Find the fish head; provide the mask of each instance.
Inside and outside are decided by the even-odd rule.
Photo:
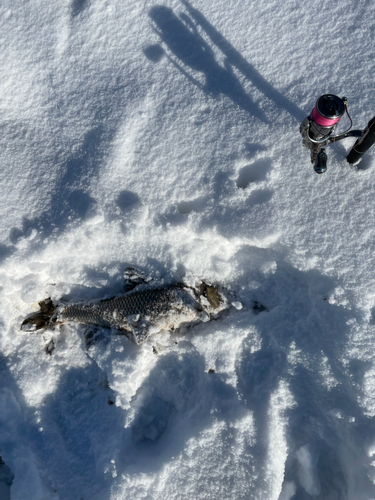
[[[39,311],[35,312],[25,319],[21,325],[21,331],[32,332],[44,329],[51,325],[52,318],[54,314],[55,310],[55,306],[50,298],[49,298],[39,302]]]

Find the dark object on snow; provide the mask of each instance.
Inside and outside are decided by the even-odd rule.
[[[211,307],[215,309],[219,308],[221,303],[223,302],[223,300],[219,292],[217,287],[207,285],[206,283],[202,282],[199,288],[200,294],[204,296],[208,301]]]
[[[0,455],[0,496],[1,500],[10,500],[11,498],[10,492],[10,488],[13,482],[14,475],[10,469],[4,462]]]
[[[321,149],[317,155],[314,164],[314,169],[317,174],[321,174],[327,171],[327,155],[325,149]]]
[[[300,133],[303,139],[302,143],[304,147],[310,150],[311,154],[311,162],[316,173],[321,174],[327,171],[327,157],[324,147],[325,146],[343,139],[347,137],[361,137],[354,146],[352,152],[348,155],[347,160],[351,163],[355,163],[375,141],[375,134],[371,127],[375,121],[375,117],[370,121],[368,127],[364,130],[350,130],[352,126],[352,121],[348,112],[347,107],[348,102],[345,96],[341,98],[332,94],[326,94],[318,98],[315,106],[309,116],[304,119],[300,126]],[[336,135],[332,135],[339,121],[346,111],[351,123],[350,127],[343,133]]]
[[[53,339],[51,339],[46,346],[45,345],[44,351],[51,356],[55,348],[55,344]]]
[[[33,330],[37,330],[45,328],[50,324],[51,317],[52,317],[55,311],[55,307],[53,304],[52,300],[49,298],[43,301],[39,302],[40,310],[22,323],[23,326],[27,321],[32,322],[33,326]]]
[[[183,325],[205,322],[216,317],[220,312],[228,307],[228,302],[217,287],[211,286],[203,283],[197,288],[189,287],[181,283],[155,288],[148,288],[141,291],[135,291],[105,300],[76,303],[69,305],[54,305],[50,298],[39,303],[41,309],[24,320],[21,326],[22,330],[31,332],[67,322],[74,321],[79,323],[95,325],[102,327],[113,328],[122,332],[132,340],[139,344],[145,341],[151,333],[155,333],[162,330],[174,330]]]
[[[256,301],[255,300],[253,307],[253,311],[256,315],[261,313],[262,312],[267,311],[267,308],[261,304]]]

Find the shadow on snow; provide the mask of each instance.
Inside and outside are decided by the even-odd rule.
[[[277,389],[281,380],[286,381],[294,402],[293,407],[282,410],[285,421],[285,437],[288,449],[288,456],[285,466],[285,483],[294,482],[298,499],[310,499],[314,491],[320,498],[344,500],[352,497],[356,483],[361,484],[359,498],[369,498],[375,495],[375,486],[367,475],[371,460],[366,452],[369,440],[373,439],[374,418],[367,416],[360,403],[364,374],[367,368],[361,360],[354,360],[347,366],[344,360],[350,333],[350,320],[362,321],[361,314],[329,303],[327,299],[337,285],[332,279],[325,277],[314,271],[302,272],[283,262],[277,262],[277,270],[265,279],[261,272],[252,269],[251,260],[270,260],[277,257],[272,251],[244,248],[236,256],[240,267],[246,265],[248,270],[243,279],[245,284],[250,275],[262,285],[249,295],[266,306],[269,311],[258,315],[253,322],[261,338],[261,348],[253,353],[247,338],[237,365],[238,389],[245,399],[249,410],[253,411],[259,437],[253,451],[256,455],[260,471],[269,459],[269,438],[273,423],[270,414],[270,397]],[[266,476],[260,475],[259,481],[266,481]],[[236,284],[241,287],[241,280]]]
[[[242,109],[265,123],[270,123],[265,113],[250,97],[244,90],[240,82],[234,73],[233,68],[237,70],[280,109],[286,111],[299,122],[304,118],[305,113],[272,86],[218,31],[203,15],[186,0],[180,0],[189,12],[190,17],[183,12],[179,19],[170,8],[163,6],[155,6],[150,10],[149,15],[154,24],[154,29],[173,55],[167,57],[179,71],[195,85],[205,92],[213,96],[224,94]],[[144,49],[144,53],[152,62],[156,63],[162,58],[164,51],[160,45],[150,45]],[[199,32],[198,27],[221,52],[225,56],[224,67],[217,62],[213,50]],[[180,61],[184,66],[203,74],[206,80],[204,86],[180,65],[176,60]]]

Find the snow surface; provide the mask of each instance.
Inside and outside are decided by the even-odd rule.
[[[322,93],[347,96],[355,128],[363,128],[374,114],[374,1],[220,0],[138,0],[3,0],[0,5],[0,126],[1,181],[0,304],[1,341],[0,418],[1,492],[7,497],[13,473],[11,500],[233,499],[282,500],[298,499],[375,500],[375,201],[374,150],[367,153],[356,168],[344,161],[354,139],[348,139],[328,148],[329,172],[318,177],[311,168],[308,151],[302,148],[299,125]],[[19,331],[20,322],[45,298],[84,299],[121,293],[125,267],[134,265],[159,284],[197,278],[220,284],[230,292],[234,305],[227,316],[183,331],[154,336],[138,347],[123,337],[106,332],[87,350],[83,328],[74,324],[38,335]]]

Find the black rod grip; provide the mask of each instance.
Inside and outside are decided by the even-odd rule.
[[[375,117],[373,117],[368,124],[367,128],[365,129],[362,137],[357,140],[347,157],[347,161],[352,164],[357,162],[362,156],[375,142]]]

